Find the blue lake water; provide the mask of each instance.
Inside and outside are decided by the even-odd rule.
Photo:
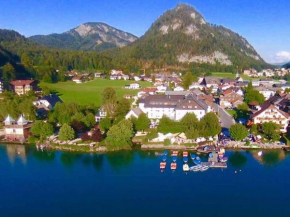
[[[283,151],[264,152],[263,157],[258,157],[257,152],[242,152],[226,151],[229,158],[228,169],[210,169],[204,172],[190,172],[186,174],[182,170],[182,157],[177,160],[178,168],[173,174],[169,167],[170,158],[168,157],[168,166],[162,174],[159,167],[162,157],[156,155],[156,151],[133,151],[102,154],[81,154],[62,152],[40,152],[31,147],[17,145],[0,145],[0,217],[32,216],[48,217],[66,216],[71,217],[80,216],[84,217],[107,216],[136,216],[141,217],[146,216],[215,216],[230,217],[249,216],[270,216],[290,216],[290,156]]]

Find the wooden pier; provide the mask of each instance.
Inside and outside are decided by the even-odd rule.
[[[213,163],[207,162],[202,162],[201,165],[204,166],[209,166],[211,168],[227,168],[227,163],[225,162],[211,162]]]

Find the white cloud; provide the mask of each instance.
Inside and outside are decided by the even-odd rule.
[[[290,52],[286,51],[281,51],[277,52],[273,57],[272,55],[272,59],[271,62],[274,63],[281,63],[290,62]]]

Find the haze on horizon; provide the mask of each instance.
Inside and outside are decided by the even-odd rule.
[[[113,0],[74,0],[68,3],[66,0],[46,0],[42,1],[32,0],[20,1],[22,0],[0,0],[0,6],[1,10],[0,17],[0,28],[7,29],[12,29],[28,37],[33,35],[42,34],[61,33],[76,27],[82,23],[91,22],[103,22],[114,27],[133,34],[140,37],[148,30],[154,21],[166,11],[175,7],[181,0],[149,0],[145,1],[129,0],[120,0],[117,2]],[[223,0],[219,1],[213,0],[183,0],[182,3],[186,3],[191,5],[197,9],[204,17],[206,21],[218,25],[222,25],[236,32],[246,38],[254,47],[264,60],[270,63],[284,63],[290,61],[290,36],[289,38],[290,27],[289,22],[290,18],[290,14],[286,8],[290,8],[290,0],[265,0],[261,1],[243,0]]]

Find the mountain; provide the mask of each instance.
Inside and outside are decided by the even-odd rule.
[[[290,69],[290,62],[282,66],[284,68]]]
[[[90,23],[85,23],[69,31],[59,34],[41,35],[37,35],[29,37],[29,39],[39,44],[54,48],[70,49],[77,50],[85,50],[90,51],[94,50],[98,51],[102,51],[110,48],[123,47],[135,41],[138,38],[132,34],[125,32],[110,26],[104,23],[96,22],[88,22]]]
[[[246,39],[234,32],[222,26],[213,25],[207,22],[201,14],[191,6],[186,4],[178,4],[177,7],[166,12],[152,24],[151,28],[140,38],[131,45],[119,50],[119,52],[115,52],[115,57],[122,55],[126,58],[131,58],[141,60],[149,67],[154,65],[165,66],[205,66],[203,65],[216,66],[220,65],[231,71],[235,70],[235,66],[242,68],[252,67],[261,68],[267,65],[263,59],[259,55],[253,47]]]

